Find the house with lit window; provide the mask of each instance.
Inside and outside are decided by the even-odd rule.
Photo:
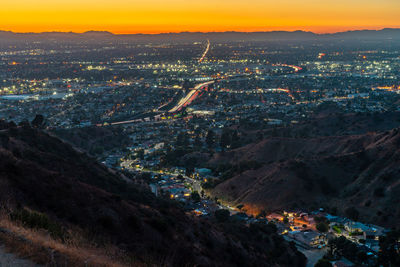
[[[288,233],[288,236],[301,243],[307,246],[314,248],[321,248],[326,246],[327,242],[327,238],[324,234],[313,231],[292,231]]]

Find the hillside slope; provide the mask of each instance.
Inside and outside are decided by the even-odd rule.
[[[210,162],[211,166],[220,163],[238,164],[243,161],[257,161],[262,167],[237,173],[231,178],[219,184],[213,189],[212,194],[227,201],[245,205],[249,211],[256,213],[262,210],[289,209],[301,209],[305,210],[314,208],[325,207],[329,210],[338,210],[342,215],[348,207],[355,207],[364,220],[387,226],[400,225],[400,208],[397,204],[400,200],[400,133],[399,128],[381,133],[371,133],[363,135],[331,137],[307,138],[270,138],[255,144],[217,155]]]
[[[186,215],[175,202],[155,198],[150,192],[125,178],[113,173],[84,154],[78,152],[68,144],[41,131],[27,127],[17,127],[3,123],[0,126],[0,179],[0,196],[1,214],[8,214],[9,221],[16,224],[11,230],[17,227],[27,227],[33,225],[41,231],[48,232],[60,246],[76,235],[101,248],[115,247],[123,256],[110,259],[128,266],[135,265],[179,266],[304,266],[305,257],[275,233],[261,227],[247,227],[240,224],[224,225]],[[62,262],[71,260],[72,255],[64,255]],[[34,244],[37,240],[28,240]]]

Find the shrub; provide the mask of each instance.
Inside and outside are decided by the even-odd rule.
[[[315,217],[314,218],[315,222],[319,223],[322,222],[327,223],[328,221],[326,217],[322,216],[317,216]]]
[[[285,224],[289,223],[289,219],[286,215],[283,219],[283,221]]]
[[[341,228],[336,225],[335,225],[331,228],[337,233],[339,234],[343,231],[340,229]]]
[[[330,260],[325,259],[321,259],[313,266],[316,267],[332,267],[332,264],[328,261]]]
[[[321,222],[316,225],[316,229],[321,232],[327,232],[329,230],[329,226],[325,223],[323,222]]]
[[[379,197],[384,197],[385,195],[384,188],[380,187],[379,187],[375,189],[374,192],[374,196]]]
[[[42,213],[28,210],[24,208],[23,209],[19,209],[11,213],[10,218],[14,221],[18,221],[22,223],[26,227],[37,229],[43,229],[48,231],[53,238],[58,238],[64,240],[66,234],[62,226],[55,222],[51,221],[47,215]]]
[[[191,198],[194,202],[198,202],[202,199],[201,198],[198,192],[196,191],[195,191],[191,193]]]
[[[229,219],[230,215],[230,212],[229,211],[224,209],[220,209],[220,210],[215,211],[215,215],[216,219],[220,222],[225,222]]]
[[[109,229],[109,230],[113,228],[114,227],[114,223],[112,218],[113,217],[105,215],[107,216],[103,216],[98,219],[100,220],[98,220],[102,227],[106,228],[104,229]]]
[[[359,236],[363,234],[363,232],[359,231],[353,231],[355,232],[351,232],[350,235],[351,236]]]
[[[165,221],[161,218],[154,218],[149,222],[151,226],[152,226],[157,230],[161,232],[165,232],[168,228],[168,225],[166,221]]]
[[[140,230],[141,228],[141,222],[139,218],[133,215],[132,215],[128,217],[128,223],[131,228],[135,230]]]
[[[358,210],[354,207],[350,207],[345,210],[345,215],[356,222],[359,217],[359,213]]]

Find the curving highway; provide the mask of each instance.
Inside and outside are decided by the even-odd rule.
[[[199,92],[209,85],[215,82],[213,81],[210,81],[206,82],[196,85],[193,90],[192,90],[177,103],[177,105],[170,110],[169,109],[169,113],[173,113],[179,111],[184,107],[188,105],[198,96]]]
[[[213,81],[208,81],[197,85],[185,96],[171,109],[167,112],[172,113],[174,113],[179,111],[184,107],[192,103],[192,101],[196,99],[199,94],[204,88],[213,83],[215,82]],[[117,125],[134,123],[139,122],[149,121],[153,119],[156,119],[156,117],[160,117],[160,115],[149,117],[143,119],[139,119],[122,121],[107,123],[98,124],[95,126],[113,125]],[[199,64],[203,61],[207,54],[210,49],[210,42],[211,41],[207,40],[207,46],[201,57],[198,61]],[[170,102],[161,106],[159,109],[164,106],[168,105]]]

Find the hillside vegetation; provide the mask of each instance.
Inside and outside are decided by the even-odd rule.
[[[400,208],[397,204],[400,200],[400,130],[397,128],[389,131],[357,135],[299,138],[271,137],[244,147],[215,155],[209,162],[211,166],[225,165],[236,166],[243,162],[257,162],[257,168],[252,168],[232,173],[216,183],[212,194],[224,200],[238,204],[244,204],[248,210],[255,213],[280,209],[298,209],[307,210],[324,207],[333,213],[346,214],[347,209],[356,209],[361,219],[390,227],[400,225]]]
[[[110,171],[82,152],[78,152],[70,145],[42,131],[28,126],[18,127],[10,123],[0,122],[0,183],[1,227],[0,239],[20,255],[30,257],[37,262],[43,264],[68,262],[74,266],[137,266],[145,265],[166,266],[304,266],[306,260],[302,254],[276,234],[275,230],[265,225],[254,225],[250,227],[237,223],[220,223],[202,219],[185,214],[176,202],[156,198],[143,186],[137,184],[135,180]]]

